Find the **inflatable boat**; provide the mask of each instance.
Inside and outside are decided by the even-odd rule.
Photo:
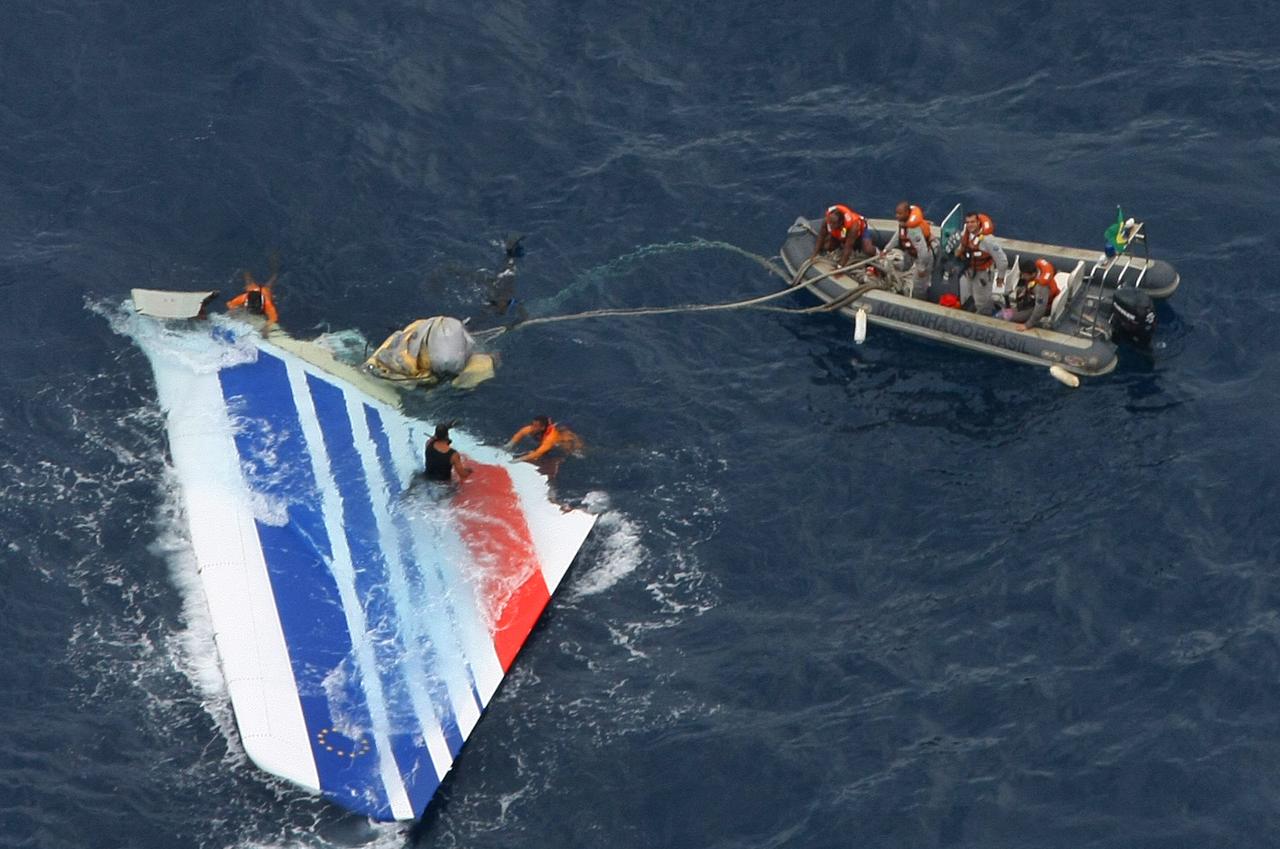
[[[780,255],[794,282],[837,310],[853,318],[859,328],[879,325],[970,350],[1049,368],[1064,382],[1079,380],[1070,375],[1095,376],[1109,373],[1117,363],[1117,342],[1124,338],[1146,345],[1155,329],[1154,299],[1169,298],[1179,285],[1179,275],[1169,263],[1149,258],[1143,225],[1130,219],[1126,224],[1125,253],[1115,255],[1065,246],[999,237],[1010,266],[997,288],[1013,292],[1021,270],[1032,271],[1036,259],[1045,258],[1055,266],[1059,293],[1041,324],[1021,332],[1013,322],[938,303],[959,300],[960,267],[948,261],[946,247],[949,236],[959,230],[964,214],[958,205],[934,231],[939,234],[939,250],[927,296],[915,299],[900,275],[895,286],[893,270],[876,261],[885,272],[873,278],[864,274],[872,262],[848,271],[837,268],[834,255],[822,255],[811,261],[821,221],[799,217],[788,231]],[[868,219],[869,235],[876,248],[882,250],[897,232],[898,222],[892,219]]]
[[[227,315],[184,321],[210,292],[178,295],[135,290],[134,306],[142,306],[131,333],[150,360],[223,676],[244,752],[260,768],[379,822],[420,817],[594,525],[595,516],[551,502],[547,480],[534,468],[455,429],[452,445],[466,455],[473,474],[460,484],[432,484],[419,476],[429,425],[403,413],[395,388],[335,359],[320,347]]]

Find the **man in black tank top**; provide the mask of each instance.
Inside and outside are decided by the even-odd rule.
[[[449,424],[436,425],[435,433],[425,446],[425,475],[429,481],[451,482],[453,470],[457,472],[460,481],[472,474],[472,469],[464,463],[460,454],[452,448],[449,436]]]

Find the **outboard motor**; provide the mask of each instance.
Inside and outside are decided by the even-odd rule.
[[[1135,287],[1120,287],[1114,293],[1111,320],[1113,334],[1118,334],[1136,344],[1144,347],[1149,346],[1157,324],[1157,318],[1152,298],[1145,292]]]

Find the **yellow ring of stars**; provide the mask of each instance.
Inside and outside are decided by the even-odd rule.
[[[316,742],[327,751],[341,757],[349,757],[353,759],[369,753],[371,749],[371,745],[367,737],[362,735],[358,740],[352,740],[331,727],[325,727],[316,733]],[[330,735],[346,741],[351,744],[349,750],[340,747],[342,743],[329,742]]]

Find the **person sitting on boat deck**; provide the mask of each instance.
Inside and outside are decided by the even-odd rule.
[[[427,443],[425,449],[425,475],[428,480],[442,482],[451,482],[453,473],[456,473],[460,481],[465,479],[472,473],[472,469],[466,465],[461,454],[452,447],[449,432],[450,424],[437,424],[433,437]]]
[[[817,237],[815,247],[810,259],[814,259],[822,253],[833,250],[839,245],[841,252],[839,266],[848,266],[855,245],[857,243],[864,255],[871,256],[876,253],[865,218],[845,205],[835,204],[827,209]]]
[[[1020,280],[1015,296],[1015,306],[1001,310],[996,317],[1015,322],[1017,331],[1024,331],[1031,327],[1037,326],[1040,320],[1049,313],[1054,298],[1058,296],[1059,290],[1055,277],[1056,270],[1052,263],[1043,258],[1038,258],[1032,270],[1020,270]]]
[[[251,313],[264,316],[268,322],[274,324],[278,322],[278,312],[274,304],[271,289],[277,278],[277,274],[273,272],[265,283],[257,283],[250,271],[244,270],[243,275],[245,287],[242,293],[228,301],[226,306],[229,310],[244,308]]]
[[[566,427],[552,422],[545,414],[534,417],[531,423],[518,430],[506,444],[507,449],[512,449],[521,441],[530,435],[539,442],[534,449],[515,458],[518,461],[531,461],[539,458],[556,448],[562,448],[567,453],[572,453],[581,449],[582,441],[575,433]]]
[[[1008,267],[1008,260],[999,242],[994,236],[994,223],[986,213],[971,212],[965,214],[963,230],[960,235],[960,243],[954,255],[966,263],[960,279],[960,301],[966,304],[972,296],[975,312],[980,315],[991,316],[993,311],[992,286],[994,279],[1002,279]]]
[[[932,276],[934,253],[931,228],[921,208],[903,200],[896,206],[895,217],[899,223],[898,230],[885,246],[883,252],[899,247],[904,252],[905,260],[900,270],[913,270],[911,297],[922,298],[927,295]]]

